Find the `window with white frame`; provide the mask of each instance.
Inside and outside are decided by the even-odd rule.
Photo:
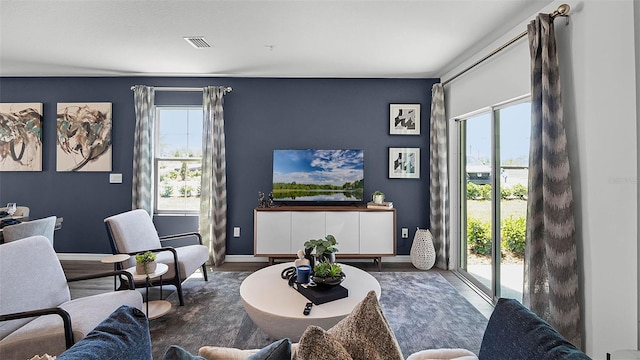
[[[171,106],[156,106],[155,140],[154,145],[155,187],[155,213],[178,214],[195,214],[199,212],[202,148],[203,110],[201,106],[181,107]]]

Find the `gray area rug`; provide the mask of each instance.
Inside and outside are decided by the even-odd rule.
[[[436,272],[371,272],[381,284],[382,292],[380,301],[385,315],[389,321],[405,358],[417,351],[432,348],[463,348],[478,353],[487,321],[449,282]],[[255,325],[245,312],[239,296],[239,285],[251,272],[210,272],[208,283],[201,279],[190,279],[183,284],[185,306],[177,306],[177,293],[173,293],[168,298],[174,305],[170,313],[150,323],[154,359],[161,359],[169,345],[178,345],[196,355],[200,346],[220,346],[244,349],[260,348],[276,340],[270,338]]]

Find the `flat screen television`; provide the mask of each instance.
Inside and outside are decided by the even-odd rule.
[[[289,149],[289,150],[273,150],[273,186],[272,190],[274,202],[297,204],[351,204],[363,202],[364,186],[364,150],[353,149],[345,150]]]

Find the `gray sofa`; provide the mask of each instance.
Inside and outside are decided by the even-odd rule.
[[[28,359],[37,354],[57,355],[63,352],[75,342],[83,338],[102,321],[123,304],[142,310],[142,295],[134,290],[127,290],[104,293],[72,300],[64,271],[50,242],[45,236],[35,236],[0,245],[0,324],[0,359]],[[104,273],[81,277],[69,281],[86,279],[117,274],[128,277],[132,283],[131,274],[122,271]]]

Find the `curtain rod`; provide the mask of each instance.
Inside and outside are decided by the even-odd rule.
[[[519,34],[510,40],[487,55],[480,59],[442,83],[442,87],[446,85],[460,76],[464,74],[498,53],[514,43],[524,37],[529,33],[526,29],[525,31]],[[556,10],[549,14],[552,20],[558,17],[568,17],[568,15],[570,8],[569,4],[561,4]]]
[[[154,87],[155,92],[156,91],[166,91],[185,92],[193,92],[202,91],[204,87]],[[228,86],[223,90],[225,94],[232,92],[232,87]],[[135,86],[133,86],[129,89],[134,90]]]

